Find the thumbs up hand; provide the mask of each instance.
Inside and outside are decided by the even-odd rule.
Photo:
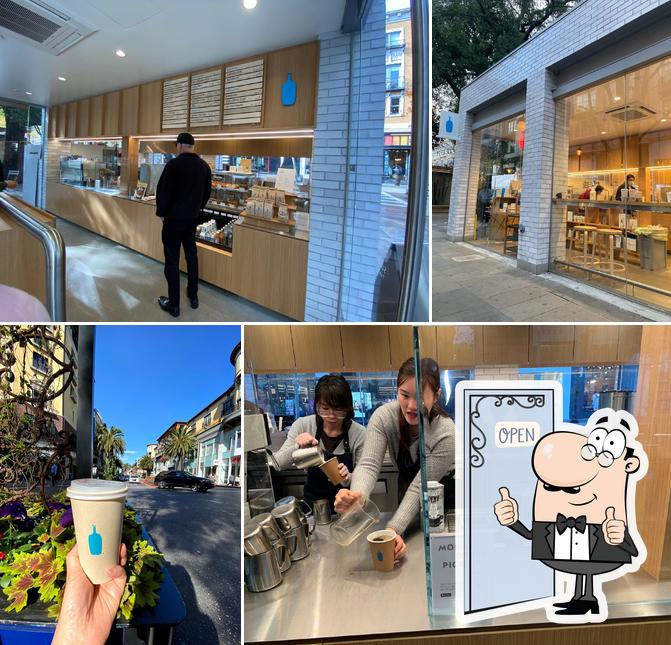
[[[519,517],[518,512],[518,504],[516,500],[510,497],[508,489],[502,486],[499,490],[502,499],[494,505],[494,510],[498,520],[502,526],[508,526],[513,524],[518,521]]]
[[[614,507],[608,507],[606,510],[606,518],[602,524],[602,532],[607,543],[611,545],[619,545],[624,541],[625,533],[625,522],[622,520],[615,519],[615,511]]]

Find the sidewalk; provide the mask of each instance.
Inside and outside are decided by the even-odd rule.
[[[501,257],[465,243],[452,243],[445,239],[444,219],[433,226],[433,321],[490,322],[500,321],[537,322],[622,322],[671,321],[671,317],[655,310],[617,297],[590,286],[553,274],[537,276],[516,267],[514,260]]]

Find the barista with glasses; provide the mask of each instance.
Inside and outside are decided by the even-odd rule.
[[[324,460],[337,456],[340,475],[346,480],[343,486],[348,486],[351,479],[351,473],[362,455],[365,433],[365,428],[353,420],[354,414],[352,393],[349,385],[345,378],[339,375],[329,374],[320,378],[315,388],[315,414],[297,419],[292,425],[284,444],[273,456],[283,470],[293,465],[292,454],[296,449],[319,445],[324,453]],[[335,496],[342,487],[331,484],[326,476],[317,465],[307,468],[307,477],[304,487],[304,500],[312,507],[313,502],[319,499],[328,499],[333,512]]]

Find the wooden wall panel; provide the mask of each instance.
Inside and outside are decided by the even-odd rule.
[[[575,341],[574,360],[576,364],[616,363],[618,355],[618,333],[616,328],[604,325],[577,325],[575,329]]]
[[[412,326],[406,325],[389,325],[389,332],[392,369],[397,370],[403,362],[412,356],[413,350],[413,330]],[[422,357],[429,357],[437,360],[436,327],[432,326],[419,326],[420,342],[420,350]]]
[[[66,104],[66,114],[65,137],[70,138],[78,136],[77,133],[77,103],[78,102],[74,101]]]
[[[58,118],[57,111],[58,113],[56,105],[49,108],[48,115],[49,124],[48,127],[48,138],[51,139],[56,138],[57,126],[57,120]]]
[[[340,327],[336,325],[291,325],[291,331],[294,351],[296,370],[309,372],[318,371],[341,372],[344,364]]]
[[[121,90],[119,126],[119,133],[125,136],[137,134],[138,130],[139,96],[139,85]]]
[[[317,73],[319,61],[319,42],[313,42],[270,53],[267,57],[266,86],[265,92],[263,126],[269,128],[310,127],[315,126],[315,114],[317,79]],[[286,81],[289,72],[297,85],[297,95],[295,105],[283,107],[281,99],[282,86]]]
[[[163,85],[162,79],[154,82],[144,84],[140,86],[139,107],[139,118],[138,133],[148,135],[158,134],[161,130],[162,91]]]
[[[635,364],[639,362],[641,345],[642,331],[642,326],[638,325],[619,325],[617,359],[619,363],[631,363]]]
[[[67,104],[62,104],[56,107],[57,113],[57,126],[55,134],[56,138],[63,138],[66,136],[67,112]]]
[[[482,326],[449,325],[449,326],[437,326],[437,359],[441,369],[471,368],[483,363],[482,347]]]
[[[573,325],[531,325],[530,330],[530,341],[529,354],[531,366],[543,366],[572,365],[574,360],[575,329]]]
[[[483,327],[483,365],[508,365],[529,366],[529,327],[525,325],[496,326],[488,325]]]
[[[295,362],[292,343],[291,330],[290,325],[246,325],[244,331],[244,349],[246,369],[253,372],[278,372],[278,366],[285,366],[286,371],[295,371]]]
[[[391,354],[389,334],[385,325],[358,325],[354,326],[346,325],[341,327],[341,333],[344,363],[344,371],[385,371],[394,369],[391,362]]]
[[[669,430],[669,416],[671,409],[671,326],[659,326],[645,325],[642,330],[638,381],[634,412],[639,426],[639,441],[644,446],[649,462],[647,475],[637,484],[637,526],[649,553],[642,568],[657,579],[671,577],[667,564],[671,559],[671,535],[669,531],[671,496],[671,434]]]
[[[234,276],[237,294],[281,313],[295,320],[303,320],[307,280],[307,242],[262,231],[246,225],[236,225],[234,235],[234,254],[236,258]]]
[[[121,95],[120,91],[106,93],[103,97],[103,103],[104,107],[103,114],[103,131],[102,136],[118,136],[120,132],[119,128]]]
[[[81,137],[87,137],[89,132],[90,108],[90,103],[89,99],[82,99],[77,102],[77,113],[76,132],[76,136]]]
[[[93,96],[89,101],[89,136],[94,137],[99,137],[103,135],[104,95]]]

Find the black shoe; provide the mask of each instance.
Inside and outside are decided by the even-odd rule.
[[[569,602],[567,607],[561,610],[555,612],[555,615],[584,615],[589,613],[598,614],[599,612],[599,608],[598,601],[594,600],[573,600]]]
[[[179,307],[174,307],[170,305],[170,300],[166,297],[162,296],[158,298],[158,304],[160,308],[174,317],[179,317],[180,313]]]
[[[559,608],[565,608],[569,607],[578,600],[574,598],[569,601],[554,603],[553,606]]]
[[[196,296],[189,298],[191,307],[193,309],[198,309],[199,305],[198,297]]]

